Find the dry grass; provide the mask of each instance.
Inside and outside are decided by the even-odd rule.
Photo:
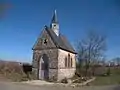
[[[4,78],[9,79],[13,81],[23,81],[28,80],[27,76],[26,75],[23,71],[23,69],[21,65],[17,62],[1,61],[0,62],[0,73]]]

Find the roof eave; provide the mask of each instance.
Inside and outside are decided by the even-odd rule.
[[[75,54],[77,54],[77,52],[66,49],[62,48],[63,47],[58,47],[58,48],[69,52]]]

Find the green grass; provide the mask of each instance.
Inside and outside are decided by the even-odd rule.
[[[120,68],[111,68],[110,71],[111,75],[109,76],[97,76],[95,80],[96,81],[91,82],[90,85],[111,85],[120,84]]]
[[[95,78],[97,79],[89,84],[91,85],[109,85],[120,84],[120,75],[111,75],[109,76],[99,76]]]

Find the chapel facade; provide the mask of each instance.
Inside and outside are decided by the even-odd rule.
[[[70,43],[65,36],[61,34],[59,28],[59,24],[57,16],[56,9],[55,11],[52,18],[50,25],[48,26],[45,25],[40,35],[34,45],[32,49],[33,51],[33,56],[32,67],[33,65],[32,71],[36,79],[46,80],[55,81],[59,81],[65,78],[70,78],[75,74],[76,66],[76,52]]]

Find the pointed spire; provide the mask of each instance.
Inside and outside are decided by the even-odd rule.
[[[55,9],[54,14],[52,18],[52,22],[50,23],[58,23],[57,14],[56,10]]]

